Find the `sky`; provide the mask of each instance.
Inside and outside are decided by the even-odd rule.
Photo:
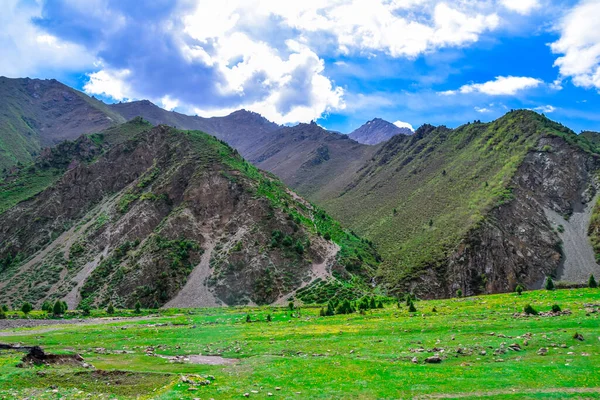
[[[526,108],[542,112],[576,131],[600,129],[600,0],[564,1],[534,0],[313,0],[293,1],[271,0],[156,0],[145,2],[126,0],[4,0],[0,17],[0,75],[11,77],[52,78],[108,102],[148,99],[166,109],[202,116],[226,115],[240,107],[257,112],[279,124],[315,121],[326,128],[346,133],[377,117],[414,129],[424,123],[454,127],[473,120],[492,121],[511,109]]]

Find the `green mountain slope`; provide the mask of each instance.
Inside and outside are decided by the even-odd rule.
[[[376,271],[379,257],[370,243],[345,230],[324,212],[297,196],[275,178],[246,162],[235,150],[212,136],[196,131],[182,131],[164,126],[149,129],[143,120],[135,120],[120,127],[65,143],[41,157],[36,165],[49,165],[47,170],[61,171],[43,191],[19,202],[0,214],[0,303],[16,304],[24,300],[35,303],[62,298],[72,307],[79,305],[133,304],[139,300],[145,305],[204,306],[224,304],[271,303],[293,295],[295,290],[320,279],[359,284]],[[21,179],[36,176],[43,167],[22,171]]]
[[[442,289],[436,295],[452,295],[453,287],[468,291],[509,291],[518,281],[533,285],[548,273],[555,273],[561,258],[560,252],[548,256],[547,268],[527,271],[526,266],[538,263],[525,257],[523,270],[531,275],[528,279],[513,271],[500,278],[503,283],[489,281],[483,276],[460,279],[461,270],[452,266],[452,258],[465,246],[471,245],[466,238],[490,222],[501,230],[512,225],[515,215],[491,216],[501,205],[523,202],[525,197],[516,197],[514,192],[521,183],[522,170],[535,161],[532,155],[549,156],[553,150],[552,144],[540,145],[542,138],[557,138],[560,142],[554,144],[557,148],[574,149],[582,156],[581,166],[585,171],[579,180],[575,170],[571,179],[577,184],[572,188],[566,179],[553,178],[550,171],[537,170],[528,172],[528,178],[541,171],[538,181],[527,183],[532,187],[541,185],[526,196],[538,198],[534,207],[546,205],[564,215],[569,215],[576,211],[580,194],[589,187],[596,165],[585,156],[594,152],[594,146],[584,138],[538,114],[528,111],[514,111],[491,123],[467,124],[453,130],[443,127],[423,126],[412,136],[396,136],[383,146],[360,172],[360,177],[347,184],[343,192],[324,203],[326,209],[363,235],[377,243],[386,261],[380,271],[380,279],[398,292],[418,288],[427,293],[432,288]],[[541,232],[551,231],[542,211],[532,209],[523,217],[533,219],[541,212],[539,220],[531,222],[534,231],[521,242],[521,246]],[[561,242],[557,236],[548,241],[546,253]],[[511,254],[497,254],[498,262],[510,263]],[[550,182],[556,185],[554,194],[545,193]],[[503,251],[512,246],[503,242],[496,250]],[[493,246],[488,242],[482,251],[494,251]],[[494,262],[485,259],[490,275]],[[510,234],[503,232],[498,234],[501,241]],[[557,175],[562,165],[555,165]],[[476,261],[478,270],[483,260]],[[448,277],[449,269],[456,276]],[[461,254],[466,258],[477,255]]]
[[[80,92],[66,86],[56,80],[22,79],[11,79],[0,76],[0,169],[8,168],[20,162],[27,163],[44,147],[55,144],[63,140],[75,138],[82,134],[98,131],[126,121],[123,117],[110,109],[103,103]]]

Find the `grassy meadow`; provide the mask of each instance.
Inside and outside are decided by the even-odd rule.
[[[304,307],[293,312],[283,307],[193,309],[189,310],[165,310],[151,316],[145,310],[139,318],[118,320],[95,318],[85,323],[22,328],[0,331],[0,343],[41,345],[46,352],[61,354],[80,353],[93,368],[65,366],[16,367],[24,353],[0,350],[0,399],[90,399],[205,399],[254,398],[317,398],[377,399],[400,398],[600,398],[600,326],[598,317],[600,308],[600,289],[573,289],[484,296],[415,302],[417,312],[411,314],[405,305],[386,304],[384,308],[354,314],[319,317],[320,307]],[[174,362],[159,356],[199,355],[219,355],[240,361],[226,365],[211,365]],[[548,312],[555,303],[572,314],[549,317],[537,316],[514,316],[530,303],[538,312]],[[424,363],[435,353],[443,360],[438,364]],[[193,385],[192,380],[211,381],[210,385]],[[134,315],[130,310],[119,315]],[[573,338],[577,332],[584,340]],[[516,343],[521,349],[510,349]]]

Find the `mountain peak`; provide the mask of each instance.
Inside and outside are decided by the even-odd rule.
[[[409,135],[413,132],[407,128],[401,128],[387,121],[380,118],[375,118],[363,124],[363,125],[348,135],[352,139],[362,144],[375,145],[387,141],[392,137],[399,134]]]

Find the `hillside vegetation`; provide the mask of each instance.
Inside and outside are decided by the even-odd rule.
[[[297,196],[274,177],[254,167],[224,142],[199,131],[183,131],[164,126],[150,129],[148,122],[136,119],[119,127],[64,143],[44,153],[34,165],[13,178],[28,183],[3,203],[7,209],[0,216],[0,266],[0,302],[15,304],[24,300],[39,306],[43,301],[65,299],[70,307],[105,306],[110,303],[131,306],[139,300],[146,306],[170,304],[182,306],[256,303],[268,305],[316,279],[338,279],[348,283],[365,281],[376,271],[379,259],[373,244],[344,229],[324,212]],[[53,174],[37,186],[32,182],[43,170]]]

